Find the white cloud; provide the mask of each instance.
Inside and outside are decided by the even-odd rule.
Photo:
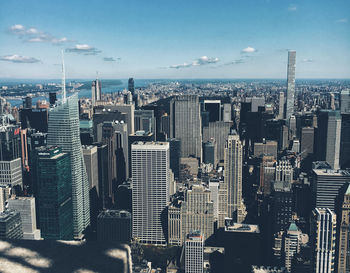
[[[117,60],[121,60],[121,58],[116,58],[116,59],[112,57],[104,57],[103,60],[107,62],[116,62]]]
[[[34,27],[28,28],[20,24],[15,24],[10,27],[9,30],[10,33],[16,35],[21,39],[26,42],[39,43],[44,43],[61,44],[69,41],[66,37],[60,38],[58,38],[46,32],[41,31]]]
[[[313,62],[315,61],[312,59],[305,58],[301,60],[303,61],[302,62],[308,63]]]
[[[14,54],[14,55],[1,56],[0,59],[0,61],[6,61],[16,63],[37,63],[41,61],[37,59],[32,57],[27,57],[19,55]]]
[[[255,48],[248,46],[248,47],[243,49],[241,52],[242,53],[253,53],[257,51]]]
[[[94,47],[92,47],[86,44],[76,44],[75,46],[70,48],[66,48],[65,52],[76,53],[86,55],[96,55],[100,53],[101,53],[101,51]]]
[[[342,18],[335,21],[337,23],[347,23],[348,21],[348,19],[346,18]]]
[[[199,66],[216,63],[220,61],[219,60],[218,58],[214,58],[205,56],[203,56],[197,59],[192,62],[188,63],[186,62],[182,64],[178,64],[169,66],[169,68],[173,68],[177,69],[190,67],[195,66]]]
[[[288,11],[296,11],[297,10],[297,6],[295,5],[291,5],[288,7]]]

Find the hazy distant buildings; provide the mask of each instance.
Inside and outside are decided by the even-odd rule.
[[[335,169],[339,169],[340,148],[341,132],[341,116],[339,111],[322,110],[318,114],[317,125],[318,123],[316,148],[317,160],[322,160],[326,161]]]
[[[313,273],[335,273],[335,251],[336,229],[336,215],[329,209],[317,208],[312,211],[311,220],[311,241],[312,251],[311,260],[313,268]]]
[[[288,54],[288,58],[287,79],[287,86],[286,107],[286,115],[285,117],[288,122],[290,118],[293,115],[294,111],[294,107],[295,87],[295,79],[296,59],[296,51],[289,51]]]
[[[102,97],[101,94],[101,80],[100,82],[97,78],[96,80],[92,82],[92,97],[91,95],[92,101],[92,106],[95,106],[97,101],[100,101]]]
[[[193,156],[197,158],[202,158],[202,145],[201,120],[199,99],[198,96],[192,95],[186,95],[182,96],[175,97],[172,103],[171,108],[171,116],[173,116],[173,136],[181,140],[182,157],[186,157]]]
[[[75,94],[57,103],[55,107],[50,109],[49,113],[48,134],[47,145],[56,145],[62,148],[62,152],[69,153],[71,168],[72,190],[73,215],[74,233],[75,238],[81,237],[84,230],[90,223],[89,187],[88,177],[87,177],[79,134],[79,120],[78,97],[76,92]]]
[[[141,243],[160,245],[166,244],[166,240],[163,228],[166,218],[165,210],[169,199],[169,143],[165,142],[140,142],[131,145],[132,171],[133,190],[132,191],[132,234],[133,238],[137,238]]]

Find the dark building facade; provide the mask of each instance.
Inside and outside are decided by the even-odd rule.
[[[172,138],[167,140],[168,143],[169,141],[170,147],[170,167],[174,174],[175,179],[179,179],[180,173],[180,168],[181,148],[181,142],[180,140],[175,138]]]
[[[33,109],[31,108],[27,108],[25,109],[21,109],[20,112],[20,117],[21,125],[22,129],[30,128],[35,129],[40,132],[47,133],[48,129],[48,114],[47,109],[43,108],[37,108]]]
[[[109,242],[125,243],[129,243],[131,239],[131,213],[127,211],[123,210],[104,210],[98,215],[97,220],[97,237],[98,241]]]
[[[38,203],[37,208],[37,213],[42,236],[44,239],[65,240],[69,240],[73,239],[73,221],[71,169],[70,158],[68,154],[62,152],[60,148],[52,146],[38,148],[35,152],[35,180],[37,184],[37,199]]]

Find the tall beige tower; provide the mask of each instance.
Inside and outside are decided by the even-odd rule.
[[[226,143],[225,150],[224,171],[225,169],[224,182],[227,187],[228,199],[227,198],[228,210],[228,217],[232,217],[236,221],[240,223],[244,220],[244,209],[242,197],[242,144],[237,133],[232,135],[229,135]]]
[[[346,273],[350,272],[350,183],[344,196],[344,200],[342,206],[342,211],[341,215],[339,235],[338,264],[338,273]]]

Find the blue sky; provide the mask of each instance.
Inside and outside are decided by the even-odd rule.
[[[298,0],[294,1],[284,0],[198,0],[96,1],[88,1],[0,0],[0,78],[60,78],[60,51],[65,50],[66,73],[68,78],[94,78],[97,70],[100,78],[271,78],[286,78],[287,49],[297,50],[297,78],[350,78],[350,0]]]

